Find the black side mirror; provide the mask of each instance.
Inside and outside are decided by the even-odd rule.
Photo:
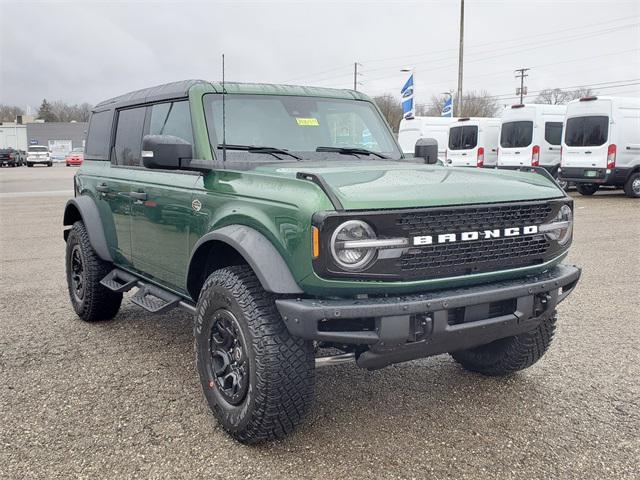
[[[152,169],[177,169],[187,166],[192,158],[193,154],[193,149],[190,143],[178,137],[169,135],[144,135],[142,145],[142,157],[144,167]]]
[[[415,145],[414,154],[415,158],[423,158],[426,164],[436,164],[438,161],[438,143],[436,139],[430,138],[422,138],[418,139]]]

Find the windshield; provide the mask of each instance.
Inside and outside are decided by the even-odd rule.
[[[449,149],[454,150],[462,150],[475,148],[477,144],[478,128],[477,126],[459,126],[455,127],[451,127],[449,131]]]
[[[576,117],[567,119],[565,139],[567,146],[576,147],[586,147],[603,145],[607,141],[609,120],[608,116],[586,116],[584,117]]]
[[[74,148],[72,151],[72,153],[83,153],[84,149],[82,148]]]
[[[42,146],[31,146],[27,148],[29,152],[48,152],[48,147]]]
[[[507,122],[503,123],[501,129],[500,146],[504,148],[513,148],[526,147],[532,143],[533,127],[533,121],[515,121],[513,122]]]
[[[266,95],[227,95],[225,101],[226,145],[268,147],[298,152],[316,152],[319,147],[333,147],[343,149],[364,149],[397,159],[401,158],[401,153],[386,125],[373,105],[365,101],[348,100],[314,97]],[[205,97],[205,109],[211,144],[220,149],[222,141],[222,96],[218,94],[210,94]]]

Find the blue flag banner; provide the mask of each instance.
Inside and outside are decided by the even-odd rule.
[[[441,117],[453,117],[453,111],[452,98],[453,97],[449,96],[444,105],[441,113]]]
[[[413,72],[406,82],[401,91],[402,101],[403,114],[403,118],[408,119],[414,118],[415,111],[414,106],[414,101],[413,97],[414,91],[414,79]]]

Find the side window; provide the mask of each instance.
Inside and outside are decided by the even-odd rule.
[[[151,107],[151,116],[149,130],[149,134],[154,135],[173,135],[193,144],[193,137],[190,112],[189,101],[179,101],[179,102],[156,104]]]
[[[142,135],[144,124],[146,107],[140,107],[119,111],[114,149],[114,156],[113,160],[115,164],[127,166],[139,166],[141,158],[141,149]]]
[[[88,158],[102,160],[107,160],[109,155],[109,147],[111,140],[112,114],[112,110],[105,110],[107,111],[95,112],[91,115],[86,142],[86,154]]]
[[[545,122],[545,139],[549,144],[554,145],[561,145],[562,129],[563,126],[562,122]]]

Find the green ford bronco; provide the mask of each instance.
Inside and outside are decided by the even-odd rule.
[[[544,173],[445,167],[437,161],[430,146],[416,145],[416,157],[405,157],[377,107],[367,96],[355,91],[291,86],[219,83],[192,80],[136,91],[101,103],[93,110],[87,134],[85,160],[74,179],[75,197],[67,202],[64,214],[67,277],[71,303],[79,318],[90,322],[114,318],[126,291],[133,290],[130,301],[151,312],[163,313],[177,307],[193,313],[197,367],[206,400],[221,425],[238,441],[250,443],[280,438],[290,433],[309,411],[314,398],[314,368],[349,361],[367,370],[447,352],[464,368],[487,375],[507,375],[532,365],[545,353],[551,341],[556,320],[556,305],[574,289],[581,269],[563,264],[572,238],[572,200]]]

